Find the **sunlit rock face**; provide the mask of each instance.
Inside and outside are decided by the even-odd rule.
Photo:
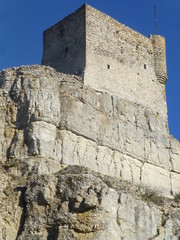
[[[128,240],[141,239],[167,239],[179,240],[180,234],[180,143],[169,135],[166,121],[150,108],[127,99],[104,91],[98,91],[83,84],[81,77],[60,73],[49,67],[41,66],[28,66],[19,68],[7,69],[0,73],[0,198],[0,240],[27,239],[120,239]]]

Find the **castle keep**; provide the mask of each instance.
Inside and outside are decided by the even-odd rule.
[[[61,72],[83,76],[83,83],[99,91],[107,91],[123,98],[149,107],[159,115],[167,122],[167,110],[165,96],[165,83],[167,79],[166,60],[165,41],[164,37],[157,35],[152,35],[148,38],[124,25],[103,13],[87,5],[84,5],[74,13],[68,16],[44,32],[44,46],[42,64],[50,66]]]

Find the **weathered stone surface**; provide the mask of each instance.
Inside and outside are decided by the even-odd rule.
[[[141,192],[139,189],[117,179],[100,175],[85,168],[75,166],[66,168],[55,174],[38,176],[34,174],[27,185],[27,189],[24,196],[24,205],[19,205],[20,213],[16,208],[16,216],[22,219],[19,226],[15,226],[15,217],[12,226],[2,225],[1,229],[4,235],[2,239],[85,239],[121,239],[119,238],[128,239],[178,239],[180,236],[179,228],[180,218],[180,212],[175,210],[175,203],[178,210],[179,204],[161,197],[154,192],[150,193],[147,191]],[[5,217],[2,213],[3,222]],[[13,202],[17,205],[19,203]]]
[[[58,73],[50,67],[31,66],[5,70],[0,75],[0,138],[0,239],[6,240],[17,239],[122,239],[130,240],[135,239],[177,240],[180,236],[179,196],[180,192],[180,146],[178,141],[169,136],[166,124],[159,115],[145,107],[111,95],[105,92],[98,92],[81,84],[77,77]]]
[[[26,158],[29,156],[39,156],[43,158],[51,159],[64,164],[83,165],[101,173],[119,177],[137,184],[145,184],[169,195],[172,193],[170,172],[173,171],[173,179],[179,179],[179,143],[169,137],[166,124],[160,116],[155,114],[151,110],[123,99],[121,99],[103,92],[99,93],[83,85],[72,76],[56,73],[52,68],[35,66],[13,69],[4,71],[1,75],[1,96],[3,106],[7,106],[8,111],[2,111],[1,124],[3,128],[1,142],[1,162],[6,156],[11,159],[18,158]],[[158,175],[161,180],[158,186],[154,180]],[[167,189],[161,191],[161,183]],[[155,175],[148,174],[150,168]],[[8,152],[3,152],[3,147]]]

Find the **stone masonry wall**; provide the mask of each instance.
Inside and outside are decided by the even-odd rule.
[[[57,71],[66,73],[71,74],[81,75],[84,71],[85,65],[85,10],[86,9],[82,8],[77,11],[45,31],[44,30],[43,37],[43,51],[42,64],[45,65],[54,67]]]
[[[87,5],[83,5],[80,9],[70,15],[44,32],[44,46],[42,62],[43,65],[51,66],[61,72],[83,76],[83,83],[99,91],[107,91],[117,96],[143,105],[158,113],[167,124],[167,109],[165,95],[165,88],[164,84],[167,79],[165,43],[165,39],[161,36],[155,35],[148,38],[118,22],[105,14]]]
[[[159,84],[156,74],[155,67],[155,63],[154,46],[150,38],[148,38],[120,23],[108,16],[89,6],[86,6],[86,68],[85,72],[84,83],[99,91],[107,91],[112,93],[112,94],[140,104],[146,106],[152,110],[159,113],[166,122],[167,120],[167,111],[165,95],[165,88],[163,84]],[[166,62],[164,57],[158,53],[158,49],[156,47],[157,55],[163,57],[156,62],[156,70],[159,69],[158,74],[165,74],[166,70]],[[165,50],[164,46],[161,47]]]

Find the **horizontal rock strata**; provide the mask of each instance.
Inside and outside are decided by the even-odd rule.
[[[145,107],[118,97],[113,96],[106,92],[96,91],[82,84],[80,77],[58,73],[50,67],[40,66],[28,66],[3,71],[0,75],[0,167],[1,175],[0,197],[2,207],[0,211],[0,239],[120,239],[169,239],[178,240],[180,236],[178,225],[180,221],[178,199],[180,192],[180,143],[169,135],[167,126],[159,114]]]

